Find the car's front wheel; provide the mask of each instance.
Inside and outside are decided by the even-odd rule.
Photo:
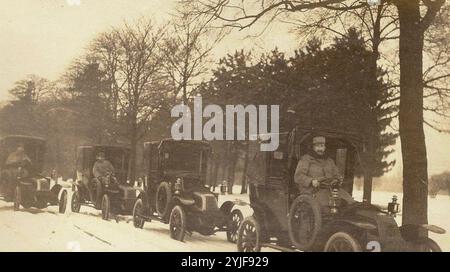
[[[359,242],[351,235],[345,232],[337,232],[330,237],[327,242],[324,249],[325,252],[361,252],[362,250]]]
[[[237,241],[239,227],[243,220],[243,215],[241,211],[237,209],[236,209],[232,211],[228,217],[227,222],[227,230],[226,232],[227,236],[227,240],[232,243],[236,243]]]
[[[64,214],[66,209],[67,203],[67,191],[65,190],[63,190],[60,197],[58,205],[59,207],[59,212],[60,214]]]
[[[80,195],[78,191],[74,191],[72,196],[71,203],[71,211],[75,213],[79,213],[80,212],[81,204]]]
[[[102,198],[101,205],[102,215],[102,219],[105,220],[109,220],[110,218],[110,199],[108,195],[106,194],[104,194]]]
[[[183,241],[186,231],[186,225],[187,225],[185,212],[181,206],[177,205],[172,209],[170,216],[169,222],[170,236],[172,238],[179,241]]]
[[[305,251],[311,249],[315,245],[316,239],[321,231],[322,225],[322,217],[320,203],[310,195],[299,195],[294,201],[291,206],[288,218],[288,231],[291,242],[298,249]]]
[[[237,245],[238,252],[261,252],[261,227],[253,215],[244,219],[240,226],[238,230]]]
[[[22,200],[22,191],[20,187],[21,186],[16,186],[14,196],[14,211],[18,211],[20,208],[20,207]]]
[[[144,212],[144,207],[143,202],[141,198],[140,198],[136,200],[133,210],[133,223],[134,227],[142,229],[145,223],[145,219],[142,216]]]
[[[442,252],[442,250],[438,244],[433,240],[430,238],[425,237],[420,239],[416,242],[415,243],[417,247],[416,247],[418,252]]]

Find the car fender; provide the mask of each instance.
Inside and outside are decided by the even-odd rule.
[[[59,184],[55,184],[50,190],[53,194],[57,196],[58,199],[60,199],[61,193],[62,195],[63,187]]]
[[[195,200],[191,198],[183,198],[185,197],[175,195],[174,197],[173,195],[173,199],[174,203],[179,203],[185,206],[191,206],[195,204]]]
[[[423,234],[429,231],[440,234],[443,234],[447,232],[443,229],[437,226],[428,224],[408,224],[400,226],[400,230],[401,234],[405,241],[415,241],[418,239],[423,236]]]
[[[430,224],[422,224],[421,227],[425,229],[434,233],[441,234],[445,234],[446,232],[446,230],[438,226]]]
[[[266,219],[266,208],[260,204],[258,203],[254,203],[250,204],[250,208],[251,207],[253,211],[253,215],[252,215],[255,219],[261,223],[264,228],[268,227],[267,226]]]
[[[138,199],[142,199],[145,209],[150,209],[150,203],[149,198],[145,192],[144,191],[140,191],[138,195],[136,200]]]
[[[221,205],[220,210],[223,214],[227,214],[231,213],[235,206],[239,206],[242,207],[251,205],[246,202],[238,199],[234,200],[230,200],[226,201]]]
[[[60,187],[57,197],[59,199],[61,199],[61,197],[64,191],[66,191],[66,189],[64,189],[61,185],[61,189]]]
[[[233,201],[226,201],[221,205],[220,210],[223,214],[228,215],[232,210],[235,204]]]
[[[357,220],[345,219],[338,219],[334,224],[334,225],[341,224],[348,224],[359,229],[371,231],[369,230],[376,230],[377,228],[378,227],[374,224],[367,222]]]

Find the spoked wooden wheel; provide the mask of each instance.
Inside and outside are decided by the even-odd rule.
[[[102,214],[102,219],[107,220],[111,219],[110,218],[110,199],[108,195],[104,193],[101,204]]]
[[[305,251],[310,249],[314,244],[322,226],[321,213],[320,206],[316,200],[312,196],[306,195],[299,195],[294,201],[291,206],[288,218],[288,228],[289,236],[293,245],[298,249]]]
[[[142,229],[145,223],[145,219],[142,216],[144,212],[144,207],[143,202],[141,198],[139,198],[135,203],[133,210],[133,224],[135,228],[140,228]]]
[[[243,215],[241,211],[236,209],[231,212],[228,219],[227,230],[226,232],[227,236],[227,240],[232,243],[236,243],[237,242],[238,232],[240,225],[243,220]]]
[[[361,252],[362,250],[360,245],[358,241],[349,234],[345,232],[337,232],[330,237],[326,243],[324,251],[327,252]]]
[[[78,191],[74,191],[72,196],[71,203],[71,211],[75,213],[79,213],[81,206],[81,204],[80,195]]]
[[[177,205],[171,211],[169,222],[170,236],[171,238],[179,241],[183,241],[185,235],[187,222],[186,224],[186,215],[184,211],[181,206]]]
[[[237,244],[237,248],[239,252],[261,252],[261,228],[259,224],[253,216],[252,216],[245,219],[241,224],[238,231]]]
[[[67,191],[65,190],[63,190],[61,194],[61,196],[59,200],[59,213],[63,214],[63,212],[64,214],[66,209],[67,203]]]
[[[16,186],[14,196],[14,211],[18,211],[20,208],[20,207],[22,200],[22,191],[20,187],[21,186]]]
[[[442,251],[439,245],[433,240],[425,237],[426,238],[421,238],[420,240],[416,242],[417,246],[417,251],[420,252],[442,252]]]

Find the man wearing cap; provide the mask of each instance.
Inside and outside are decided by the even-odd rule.
[[[25,151],[24,144],[19,144],[16,150],[10,154],[9,155],[6,161],[6,165],[9,166],[27,166],[31,165],[31,160],[28,156]]]
[[[342,177],[339,170],[334,161],[325,154],[326,146],[326,138],[322,136],[315,136],[312,141],[312,148],[309,153],[302,156],[298,163],[295,173],[294,180],[298,185],[300,193],[305,194],[313,194],[315,188],[319,188],[321,180],[332,178],[342,181]],[[318,189],[315,194],[319,201],[323,205],[328,205],[329,194],[329,190],[325,189]],[[353,203],[354,201],[352,197],[344,190],[340,189],[339,192],[339,197],[349,203]]]
[[[105,186],[110,185],[110,181],[114,182],[114,174],[115,170],[111,162],[106,159],[105,156],[104,152],[99,152],[96,157],[96,161],[94,164],[92,172],[93,172],[94,180],[94,184],[96,185],[97,191],[96,189],[96,194],[97,200],[100,200],[102,193],[102,185]],[[91,194],[91,198],[92,200],[92,196]],[[99,202],[101,201],[96,201]]]
[[[28,177],[32,164],[31,160],[27,154],[26,155],[25,147],[23,143],[19,143],[15,151],[11,152],[8,156],[5,163],[6,169],[2,172],[3,178],[5,183],[3,185],[6,189],[5,197],[7,201],[13,200],[12,199],[16,185],[16,181],[19,174],[19,172],[22,178]]]

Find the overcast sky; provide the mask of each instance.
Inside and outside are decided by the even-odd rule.
[[[65,71],[72,60],[83,54],[87,45],[99,32],[106,31],[112,26],[117,26],[126,21],[133,21],[143,16],[150,17],[160,23],[167,19],[174,6],[175,0],[0,0],[0,102],[9,99],[8,91],[13,86],[14,82],[23,78],[29,74],[36,74],[54,81]],[[249,49],[270,50],[277,46],[282,50],[289,52],[296,48],[297,42],[294,36],[288,32],[286,27],[275,26],[264,35],[256,39],[242,39],[250,33],[243,31],[235,31],[218,46],[214,53],[216,58],[238,49],[244,48]],[[427,129],[427,139],[429,166],[430,174],[450,169],[450,136],[437,133]],[[80,5],[68,4],[76,1],[81,1]],[[401,170],[398,166],[395,173]],[[395,157],[399,158],[398,152]]]

